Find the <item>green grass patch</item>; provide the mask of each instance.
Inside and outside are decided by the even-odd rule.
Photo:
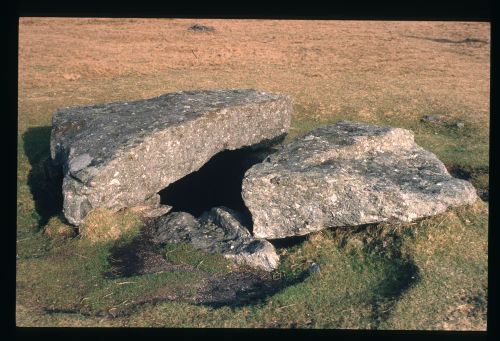
[[[28,306],[35,305],[49,312],[66,312],[90,314],[117,314],[122,310],[128,309],[129,305],[140,304],[159,297],[166,299],[170,295],[177,297],[186,294],[191,294],[199,285],[201,276],[197,273],[179,272],[153,274],[123,278],[107,278],[106,274],[110,268],[108,260],[112,246],[128,244],[136,232],[131,232],[117,241],[96,243],[85,239],[75,238],[50,249],[41,257],[18,262],[17,267],[18,274],[23,274],[17,279],[18,297],[18,303]]]
[[[453,210],[441,216],[422,221],[415,229],[413,237],[404,239],[403,247],[404,253],[410,257],[419,269],[420,277],[419,283],[403,294],[396,304],[389,319],[381,324],[380,328],[389,329],[480,329],[486,327],[486,308],[485,304],[487,296],[487,206],[483,203],[479,203],[473,207]]]
[[[54,101],[47,101],[37,106],[21,101],[19,119],[17,197],[17,259],[16,294],[18,325],[53,326],[101,326],[220,327],[273,327],[361,329],[486,329],[488,211],[485,203],[448,211],[444,214],[401,227],[395,225],[379,226],[373,230],[340,233],[333,231],[325,231],[309,236],[305,242],[295,246],[281,249],[281,264],[274,276],[283,277],[290,285],[278,293],[257,304],[238,308],[224,307],[217,309],[169,300],[193,295],[202,280],[200,272],[171,272],[121,278],[108,278],[110,248],[117,244],[126,245],[138,234],[140,224],[133,224],[114,240],[102,240],[95,242],[81,238],[52,238],[41,230],[45,228],[64,229],[65,223],[61,216],[60,184],[48,181],[44,163],[49,158],[50,116],[54,109],[69,104],[54,97]],[[468,173],[473,184],[480,189],[487,189],[489,184],[488,174],[489,130],[473,122],[474,114],[464,111],[453,116],[450,108],[423,107],[412,115],[386,114],[392,103],[359,118],[356,107],[344,105],[336,114],[318,116],[315,103],[297,103],[294,108],[290,132],[285,143],[318,127],[346,119],[412,129],[418,144],[434,153],[449,167],[457,167]],[[196,251],[186,244],[165,246],[164,255],[169,262],[189,265],[210,274],[228,273],[228,261],[221,256]],[[142,97],[130,89],[130,78],[123,78],[102,81],[97,89],[94,84],[78,83],[89,87],[88,99],[78,100],[80,104]],[[420,118],[427,114],[443,114],[466,123],[462,129],[453,124],[435,125],[421,122]],[[121,224],[136,221],[132,216],[111,216],[96,218],[96,224]],[[297,282],[313,261],[321,266],[320,272]],[[164,85],[151,83],[149,88]],[[120,317],[124,311],[130,315]]]
[[[147,321],[147,325],[167,327],[234,327],[323,328],[361,328],[366,329],[375,328],[378,322],[374,318],[377,312],[375,302],[392,294],[400,288],[406,286],[407,262],[390,261],[382,257],[370,256],[344,248],[338,247],[336,241],[324,233],[319,239],[309,240],[300,245],[285,249],[281,264],[275,275],[285,277],[291,282],[306,270],[312,259],[321,265],[321,272],[307,278],[303,281],[287,287],[263,302],[253,305],[236,308],[224,307],[216,309],[176,302],[166,302],[147,307],[131,317],[130,323],[140,325]]]
[[[389,257],[383,252],[371,252],[369,235],[360,238],[361,244],[341,243],[334,231],[323,231],[311,236],[301,244],[281,250],[281,265],[274,275],[284,277],[290,284],[314,262],[320,265],[320,272],[288,287],[264,301],[255,305],[237,308],[226,307],[215,309],[192,305],[186,302],[169,302],[168,298],[193,295],[200,282],[199,273],[168,273],[108,279],[103,275],[110,268],[107,259],[112,242],[93,244],[86,240],[75,238],[51,249],[43,257],[18,261],[18,303],[25,307],[32,305],[52,310],[51,317],[41,314],[40,320],[50,324],[68,321],[77,325],[95,322],[95,317],[80,314],[106,314],[105,325],[125,325],[179,327],[265,327],[395,329],[430,328],[445,320],[449,307],[460,306],[462,298],[480,302],[485,297],[478,288],[486,284],[487,211],[482,206],[452,210],[443,215],[423,220],[400,231],[402,257]],[[196,266],[205,271],[215,273],[228,271],[222,265],[225,260],[216,257],[211,261],[200,262],[207,257],[185,245],[168,245],[164,250],[169,261]],[[125,310],[132,314],[109,321],[110,316],[119,316]],[[482,316],[480,310],[475,321],[480,325]],[[162,298],[159,303],[153,305],[154,298]],[[418,274],[415,278],[415,266]]]
[[[187,265],[195,267],[195,268],[206,272],[215,274],[216,273],[229,273],[231,268],[231,262],[219,254],[212,254],[194,249],[191,244],[180,243],[178,244],[167,244],[164,248],[164,254],[167,260],[171,263],[181,265]]]

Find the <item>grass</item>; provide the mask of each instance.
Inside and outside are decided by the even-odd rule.
[[[185,265],[189,265],[206,272],[211,273],[222,273],[222,274],[230,272],[231,267],[230,265],[230,261],[226,260],[222,255],[216,254],[210,254],[196,250],[189,244],[180,243],[178,244],[167,244],[164,248],[165,257],[171,264]]]
[[[486,330],[488,205],[484,202],[449,210],[443,214],[409,224],[386,224],[349,229],[328,230],[313,234],[297,245],[280,248],[281,264],[273,275],[284,278],[291,285],[252,306],[212,308],[194,304],[189,299],[200,287],[202,273],[223,274],[228,271],[226,259],[193,251],[188,245],[167,246],[163,254],[171,263],[196,267],[203,272],[171,272],[121,278],[108,278],[110,252],[114,246],[129,243],[142,226],[135,215],[126,211],[111,215],[102,211],[87,226],[87,231],[120,230],[120,234],[77,236],[61,215],[60,183],[49,181],[45,164],[49,156],[51,115],[58,107],[150,97],[169,91],[223,87],[253,87],[292,94],[295,102],[291,131],[285,143],[319,126],[346,119],[412,129],[418,144],[435,153],[451,170],[468,178],[479,190],[488,191],[489,112],[489,44],[483,47],[442,44],[427,40],[403,37],[407,35],[462,40],[466,32],[484,40],[490,29],[481,23],[401,23],[317,22],[313,25],[296,21],[225,21],[203,20],[199,23],[216,27],[215,34],[190,36],[184,31],[191,20],[148,21],[29,18],[20,26],[20,66],[18,127],[16,324],[20,326],[146,326],[169,327],[237,327]],[[419,121],[423,115],[447,115],[450,124],[436,125]],[[322,270],[302,281],[295,281],[315,261]],[[129,41],[136,42],[138,49],[130,50]],[[189,59],[194,48],[198,59]],[[464,129],[453,124],[464,121]]]
[[[112,213],[111,211],[104,209],[96,209],[89,213],[84,222],[79,228],[81,237],[93,242],[100,242],[111,241],[119,239],[126,235],[132,238],[139,234],[142,223],[139,216],[129,210],[122,210],[117,213]]]
[[[406,292],[396,303],[392,316],[380,327],[390,329],[456,329],[480,329],[486,322],[487,280],[487,239],[483,236],[487,235],[487,209],[485,204],[480,203],[471,208],[464,208],[448,212],[440,217],[439,224],[432,224],[428,221],[422,222],[415,231],[415,236],[403,244],[404,253],[411,256],[415,264],[420,270],[420,279],[418,284]],[[480,321],[477,325],[471,321]]]
[[[152,275],[135,276],[126,278],[107,278],[106,274],[109,270],[109,264],[110,248],[118,243],[124,244],[130,241],[137,233],[133,232],[124,233],[118,241],[95,242],[81,238],[75,238],[51,249],[44,256],[28,262],[19,262],[17,271],[26,275],[16,283],[19,291],[18,299],[20,304],[29,306],[35,302],[47,312],[66,312],[100,316],[118,313],[120,308],[126,308],[126,303],[132,304],[146,300],[151,296],[158,295],[158,291],[168,290],[178,296],[195,289],[199,280],[196,274],[184,273],[164,273]]]
[[[27,184],[18,180],[19,198],[23,204],[18,207],[18,255],[17,278],[18,325],[98,325],[186,327],[256,327],[370,329],[484,329],[486,324],[485,305],[487,294],[487,211],[485,203],[476,207],[452,210],[442,215],[419,222],[399,245],[401,257],[394,257],[386,250],[375,254],[369,252],[371,244],[361,237],[359,243],[353,242],[359,237],[350,232],[345,235],[346,243],[339,243],[337,235],[326,231],[310,238],[300,245],[282,250],[282,262],[277,274],[293,279],[313,261],[321,266],[321,273],[287,288],[258,305],[234,309],[228,308],[213,309],[191,305],[185,302],[161,302],[153,305],[147,301],[167,291],[173,295],[189,295],[196,291],[197,275],[169,273],[146,275],[123,279],[104,279],[103,274],[108,270],[107,257],[113,242],[92,244],[87,240],[66,235],[66,239],[51,238],[43,229],[57,228],[64,230],[68,228],[58,214],[50,216],[51,210],[45,207],[40,210],[46,217],[47,225],[39,226],[43,218],[35,209],[35,204]],[[227,264],[216,256],[208,257],[182,245],[167,246],[165,253],[168,260],[175,264],[190,264],[208,272],[219,273],[227,271]],[[33,165],[30,171],[32,181],[43,181],[42,165],[49,151],[36,142],[30,145]],[[90,223],[97,227],[130,225],[135,227],[131,235],[137,232],[137,221],[134,216],[99,216]],[[325,123],[302,118],[292,120],[293,134],[300,135]],[[458,164],[486,167],[484,151],[479,156],[468,152],[459,152]],[[450,146],[458,144],[459,136],[441,133],[435,138],[447,141]],[[429,149],[440,155],[457,152],[456,148],[437,150],[430,145]],[[128,316],[119,316],[140,300],[146,300]],[[40,134],[34,141],[48,139]],[[426,127],[416,136],[424,136]]]

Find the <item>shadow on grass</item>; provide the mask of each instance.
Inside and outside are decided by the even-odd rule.
[[[38,224],[39,229],[46,225],[49,219],[62,211],[63,198],[62,193],[62,177],[58,177],[54,179],[48,178],[47,169],[50,165],[50,138],[51,126],[38,127],[30,128],[23,134],[24,151],[29,161],[31,168],[28,177],[28,183],[35,205],[35,210],[39,217]]]
[[[413,286],[420,282],[420,271],[419,269],[412,260],[400,259],[394,262],[393,269],[386,274],[386,279],[381,283],[377,289],[378,295],[371,301],[372,309],[372,318],[374,322],[374,329],[378,329],[381,323],[388,320],[393,311],[395,305],[402,296],[406,292]]]
[[[191,302],[197,305],[208,306],[212,308],[220,308],[226,306],[233,308],[256,305],[261,303],[271,296],[288,287],[302,282],[309,276],[309,272],[305,271],[292,277],[286,278],[276,278],[272,275],[261,271],[247,268],[227,273],[210,273],[195,266],[187,264],[172,264],[161,254],[165,252],[162,248],[154,245],[150,235],[153,231],[147,224],[142,233],[127,244],[112,248],[109,258],[110,270],[103,275],[111,279],[131,277],[140,275],[166,272],[189,273],[200,275],[203,279],[204,285],[197,290],[196,294],[188,297],[180,295],[175,299],[170,298],[168,292],[163,289],[155,295],[136,304],[121,312],[123,316],[128,315],[141,305],[159,303],[170,300]]]
[[[306,271],[291,279],[285,280],[272,279],[268,276],[247,271],[239,271],[237,272],[231,272],[225,275],[217,275],[205,276],[204,280],[207,283],[194,294],[190,295],[184,295],[180,294],[170,295],[164,287],[157,293],[144,299],[137,299],[132,303],[126,306],[121,307],[114,311],[108,308],[101,308],[95,311],[86,309],[80,303],[76,307],[68,308],[53,308],[46,307],[42,308],[44,312],[50,315],[55,314],[75,314],[88,317],[102,317],[110,319],[128,317],[138,312],[140,308],[147,305],[152,306],[167,302],[185,302],[199,306],[204,306],[216,309],[227,307],[232,309],[244,307],[255,306],[263,303],[270,297],[289,286],[297,284],[305,280],[310,274]],[[176,270],[179,271],[201,272],[192,268],[191,270]]]
[[[271,275],[251,272],[232,272],[222,276],[215,276],[209,279],[208,284],[201,290],[198,293],[197,305],[207,306],[215,309],[227,306],[233,309],[248,306],[255,306],[264,303],[266,299],[291,286],[296,285],[304,281],[310,276],[310,272],[306,270],[293,277],[285,279],[273,279]]]
[[[150,226],[146,224],[143,228],[141,233],[131,241],[125,244],[114,245],[110,250],[110,254],[108,260],[110,267],[108,271],[104,273],[104,277],[110,279],[131,277],[140,275],[164,272],[169,272],[190,269],[190,265],[178,265],[170,263],[162,254],[162,248],[155,244],[150,235]]]
[[[485,175],[487,178],[489,175],[489,166],[477,167],[469,167],[461,165],[453,164],[449,164],[445,166],[449,172],[453,177],[471,182],[476,189],[478,196],[484,201],[489,201],[489,185],[484,179]]]

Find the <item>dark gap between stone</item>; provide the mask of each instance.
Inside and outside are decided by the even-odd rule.
[[[269,242],[271,242],[275,248],[279,249],[284,248],[288,248],[296,246],[301,244],[305,241],[306,241],[308,237],[309,236],[306,235],[302,236],[294,236],[286,237],[281,239],[277,239],[269,240]]]
[[[161,204],[169,205],[173,207],[172,212],[179,211],[187,212],[196,217],[216,206],[225,206],[240,212],[244,220],[244,225],[251,230],[252,226],[251,214],[245,205],[241,195],[242,181],[245,173],[249,168],[255,164],[263,161],[271,152],[271,148],[266,148],[255,150],[248,147],[235,150],[225,150],[215,155],[204,165],[198,170],[178,180],[159,192],[161,199]]]

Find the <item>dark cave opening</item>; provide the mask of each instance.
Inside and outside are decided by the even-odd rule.
[[[241,213],[245,226],[251,229],[252,225],[251,214],[245,205],[241,195],[243,177],[246,171],[255,164],[261,162],[272,152],[272,148],[262,148],[257,150],[249,147],[245,147],[237,150],[225,150],[215,155],[198,170],[178,180],[159,192],[161,199],[161,204],[169,205],[173,207],[172,212],[179,211],[187,212],[196,217],[216,206],[225,206]]]

